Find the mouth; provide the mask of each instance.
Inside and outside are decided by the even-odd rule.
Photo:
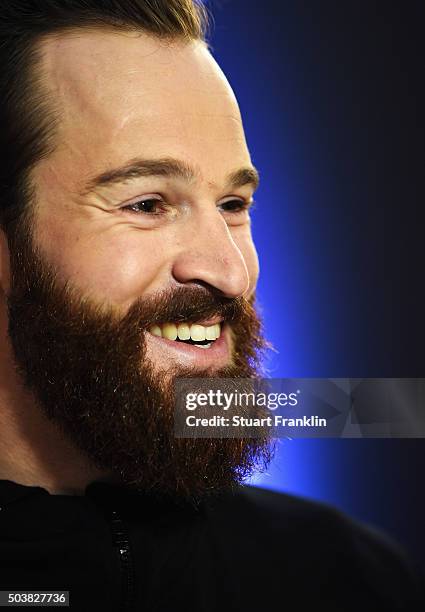
[[[214,323],[210,322],[206,323],[165,323],[161,325],[154,325],[148,330],[152,335],[172,341],[187,344],[202,349],[208,349],[220,338],[222,322],[218,321]]]
[[[218,367],[228,363],[230,355],[230,328],[221,318],[193,323],[185,322],[168,322],[151,326],[148,330],[149,343],[153,349],[152,356],[156,356],[165,364],[167,359],[171,358],[187,365],[208,366],[214,366]]]

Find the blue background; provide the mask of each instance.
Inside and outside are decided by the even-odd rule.
[[[253,217],[253,231],[260,258],[261,279],[257,290],[268,334],[278,352],[270,356],[270,376],[377,377],[424,377],[425,303],[421,281],[425,244],[421,213],[425,201],[423,176],[424,156],[421,2],[393,3],[372,1],[304,1],[260,2],[245,0],[207,2],[215,18],[210,41],[213,53],[229,79],[239,101],[252,160],[261,173],[261,184]],[[381,527],[406,546],[412,555],[425,564],[425,503],[423,491],[425,440],[281,440],[276,458],[267,473],[253,479],[256,484],[329,502],[357,518]]]

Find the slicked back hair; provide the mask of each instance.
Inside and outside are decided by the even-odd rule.
[[[208,21],[206,9],[199,0],[1,0],[0,16],[0,227],[6,232],[10,245],[16,231],[21,231],[30,217],[33,190],[29,178],[31,170],[40,160],[52,153],[54,146],[54,139],[59,113],[48,93],[40,67],[41,63],[40,43],[45,37],[81,28],[97,28],[142,31],[167,39],[205,40]]]

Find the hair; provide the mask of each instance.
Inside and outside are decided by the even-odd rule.
[[[59,113],[47,92],[41,68],[41,42],[46,37],[81,28],[100,28],[124,30],[143,31],[165,39],[205,40],[208,23],[207,11],[200,0],[2,0],[0,14],[0,224],[9,239],[28,221],[34,190],[30,180],[31,168],[54,151],[54,139]]]

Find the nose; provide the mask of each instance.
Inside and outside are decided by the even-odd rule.
[[[197,283],[207,284],[222,293],[225,297],[234,298],[245,295],[249,288],[249,274],[243,255],[234,240],[223,216],[218,211],[214,211],[209,214],[202,214],[190,220],[186,220],[184,242],[184,247],[180,249],[174,261],[173,268],[173,276],[178,283]]]

